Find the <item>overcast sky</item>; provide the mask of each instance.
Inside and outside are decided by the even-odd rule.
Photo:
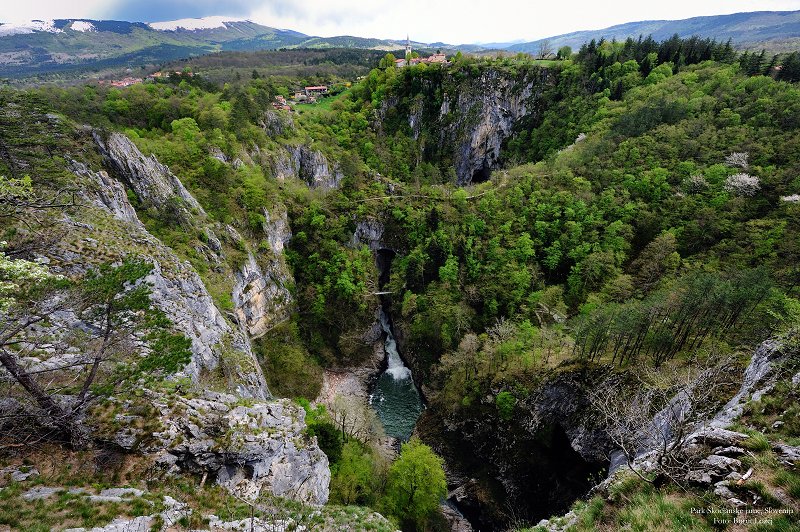
[[[217,15],[250,19],[269,26],[292,29],[311,35],[327,36],[348,34],[366,37],[401,38],[408,33],[413,40],[428,42],[441,41],[455,44],[479,42],[502,42],[520,39],[529,40],[585,29],[598,29],[623,22],[657,19],[679,19],[697,16],[761,10],[800,10],[800,0],[678,0],[651,2],[646,0],[620,1],[576,0],[571,1],[503,0],[476,3],[460,0],[13,0],[0,0],[0,21],[12,22],[34,19],[71,18],[111,19],[150,22]]]

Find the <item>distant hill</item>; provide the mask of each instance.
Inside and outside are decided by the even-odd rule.
[[[220,17],[209,17],[201,19],[188,19],[148,24],[137,22],[67,19],[31,22],[23,24],[0,24],[0,77],[17,78],[53,73],[130,67],[134,68],[223,51],[250,51],[286,48],[312,48],[316,49],[345,48],[396,50],[405,47],[405,41],[355,37],[351,36],[317,37],[290,30],[272,28],[245,20],[230,21]],[[411,42],[415,49],[426,48],[454,49],[451,45],[438,44],[434,47],[423,43]],[[477,47],[467,46],[464,51]]]
[[[109,69],[137,68],[224,51],[249,51],[304,48],[313,49],[351,48],[390,51],[403,49],[406,40],[367,38],[351,36],[317,37],[290,30],[267,27],[248,20],[225,20],[222,16],[151,23],[81,19],[37,20],[22,24],[0,24],[0,78],[21,78],[50,74],[68,74]],[[627,38],[651,35],[659,41],[677,34],[683,37],[697,35],[724,40],[731,38],[740,49],[765,49],[776,52],[800,49],[800,11],[787,12],[758,12],[695,18],[673,21],[646,21],[626,23],[601,30],[581,31],[524,43],[492,43],[481,45],[458,45],[412,42],[413,49],[476,52],[502,48],[514,52],[537,53],[545,39],[554,50],[566,44],[576,49],[585,42],[601,38],[623,40]]]
[[[542,41],[548,41],[553,50],[566,45],[576,49],[586,42],[603,38],[621,40],[651,35],[656,40],[665,40],[677,33],[680,37],[689,37],[695,35],[726,41],[730,38],[739,49],[766,49],[773,52],[780,52],[800,49],[800,11],[764,11],[701,17],[678,20],[666,20],[631,22],[599,30],[579,31],[506,47],[508,51],[539,53]]]

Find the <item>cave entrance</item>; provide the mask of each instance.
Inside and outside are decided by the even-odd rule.
[[[396,251],[386,248],[378,248],[375,252],[376,265],[379,271],[378,284],[379,290],[383,288],[390,280],[391,268],[392,262],[396,255]]]
[[[439,443],[450,465],[463,478],[472,479],[459,486],[456,496],[449,500],[477,530],[505,530],[516,521],[534,524],[542,519],[566,513],[575,501],[585,496],[597,481],[604,477],[608,462],[594,462],[583,457],[573,449],[566,431],[558,422],[544,424],[532,433],[489,424],[470,432],[470,437],[464,438],[462,433],[445,431],[431,434],[433,418],[424,419],[419,430]]]
[[[491,169],[485,161],[482,166],[473,173],[471,181],[473,184],[486,182],[490,179],[491,175]]]

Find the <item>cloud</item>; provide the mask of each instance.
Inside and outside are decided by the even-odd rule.
[[[360,28],[373,22],[388,14],[396,16],[398,3],[393,1],[385,0],[372,0],[368,4],[351,0],[328,0],[324,2],[307,2],[287,0],[273,0],[263,4],[252,12],[251,16],[255,19],[292,22],[307,27],[315,27],[320,29],[311,33],[319,34],[326,28],[336,28],[342,30],[348,28]],[[340,34],[348,31],[339,31]]]
[[[68,2],[49,0],[27,0],[22,2],[11,0],[2,0],[2,6],[0,12],[0,22],[20,22],[35,19],[44,20],[62,18],[99,18],[103,16],[109,4],[108,0],[72,0]]]
[[[110,16],[115,19],[120,20],[147,22],[166,21],[187,18],[197,18],[218,15],[241,18],[245,18],[253,11],[253,2],[246,0],[119,0],[108,10]]]
[[[625,22],[653,19],[678,19],[696,16],[759,10],[800,10],[800,0],[673,0],[669,2],[643,2],[639,0],[618,0],[611,2],[584,0],[556,3],[539,0],[494,0],[488,3],[468,3],[461,0],[300,0],[68,0],[0,0],[3,4],[0,20],[12,21],[59,18],[99,18],[151,22],[209,16],[248,18],[269,26],[296,30],[311,35],[328,36],[348,34],[365,37],[404,38],[407,33],[415,40],[426,42],[441,41],[453,43],[529,40],[580,30],[597,29]]]

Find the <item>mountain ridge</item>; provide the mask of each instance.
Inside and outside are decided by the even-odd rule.
[[[224,17],[208,17],[203,19],[184,19],[151,23],[87,19],[68,19],[34,20],[16,24],[0,23],[0,77],[17,78],[71,70],[130,67],[181,59],[222,51],[250,51],[286,48],[347,48],[389,50],[403,49],[405,40],[369,38],[347,35],[328,37],[312,36],[294,30],[273,28],[248,20],[228,20]],[[426,43],[411,41],[415,49],[432,47]],[[455,49],[452,45],[436,43],[436,48]],[[459,48],[466,50],[476,50],[480,47],[466,45]]]
[[[786,51],[796,48],[800,40],[800,10],[796,11],[765,11],[743,12],[721,15],[704,16],[673,20],[648,20],[623,23],[596,30],[582,30],[548,37],[518,44],[512,44],[503,49],[516,52],[537,53],[545,42],[555,49],[564,46],[576,48],[593,39],[621,40],[651,35],[656,41],[669,38],[676,34],[683,38],[694,35],[726,41],[729,37],[737,47],[746,49],[763,48],[776,52]]]
[[[228,19],[223,16],[146,23],[82,18],[68,19],[34,20],[21,23],[0,23],[0,77],[19,78],[55,73],[110,68],[135,68],[224,51],[251,51],[290,48],[311,48],[315,49],[348,48],[392,51],[403,49],[406,43],[404,39],[386,39],[344,35],[325,37],[309,35],[294,30],[269,27],[247,19]],[[794,11],[760,11],[698,17],[676,20],[655,20],[628,22],[597,30],[583,30],[526,42],[517,42],[453,45],[440,42],[428,43],[411,41],[412,47],[467,52],[484,52],[493,49],[536,54],[566,46],[576,49],[592,39],[622,40],[649,35],[659,41],[677,34],[682,38],[694,35],[725,41],[731,39],[734,45],[743,49],[766,49],[771,52],[786,52],[800,47],[800,10]]]

